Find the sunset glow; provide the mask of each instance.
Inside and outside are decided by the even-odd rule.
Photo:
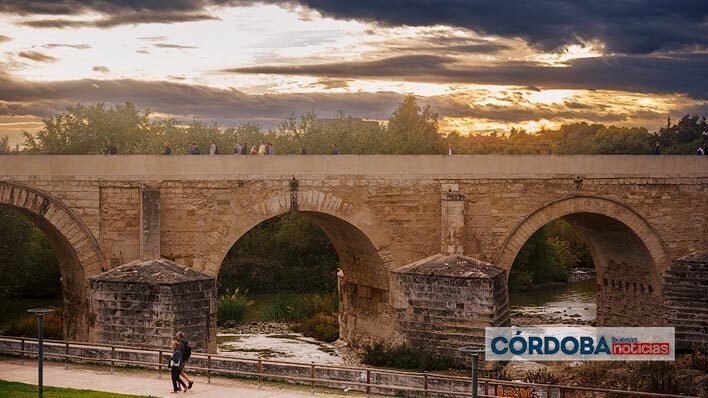
[[[595,24],[607,24],[608,29],[595,31],[585,26],[582,20],[564,22],[549,15],[544,30],[518,32],[500,20],[495,24],[472,17],[439,19],[422,7],[410,9],[410,19],[383,6],[367,17],[345,3],[297,1],[257,2],[187,2],[184,10],[147,2],[142,11],[120,1],[99,1],[93,6],[74,6],[48,14],[37,2],[0,3],[0,135],[10,135],[12,142],[20,142],[20,131],[37,131],[43,118],[63,111],[69,104],[102,102],[113,104],[129,101],[167,117],[182,119],[195,117],[229,126],[254,120],[268,129],[290,113],[314,110],[326,118],[340,110],[355,117],[385,121],[405,93],[413,93],[440,115],[442,129],[468,134],[523,128],[531,132],[576,121],[643,126],[653,130],[665,123],[667,115],[704,114],[708,111],[708,56],[705,19],[684,29],[699,31],[684,42],[673,36],[637,39],[620,30],[628,23],[599,18]],[[653,22],[638,9],[636,18],[646,25]],[[554,9],[536,15],[564,12]],[[474,15],[474,1],[466,11]]]

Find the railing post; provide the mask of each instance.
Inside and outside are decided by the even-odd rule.
[[[559,389],[559,398],[563,398],[564,396],[564,390],[561,386]]]
[[[428,375],[426,370],[424,373],[424,381],[423,385],[424,391],[424,398],[428,398]]]
[[[65,344],[65,364],[64,362],[65,369],[68,369],[69,351],[69,344],[67,341]]]
[[[457,350],[462,352],[471,354],[471,398],[478,398],[478,372],[479,358],[479,354],[484,352],[484,349],[479,347],[462,347]]]
[[[158,352],[158,379],[161,379],[161,372],[163,361],[163,353],[160,349]]]
[[[370,394],[371,386],[370,381],[371,383],[371,377],[370,379],[371,374],[370,373],[370,369],[367,369],[366,374],[366,390],[367,398]]]
[[[489,385],[488,381],[485,380],[484,383],[484,393],[485,395],[489,395]]]
[[[21,364],[24,365],[25,351],[25,338],[21,339]]]
[[[211,355],[208,355],[207,358],[207,375],[208,381],[207,379],[207,384],[210,384],[211,382]]]
[[[311,393],[314,394],[315,390],[315,366],[314,362],[311,362]]]
[[[257,365],[258,383],[258,388],[260,389],[262,386],[262,360],[259,359]]]
[[[114,367],[115,351],[115,347],[111,347],[111,354],[110,369],[112,375],[114,372]]]

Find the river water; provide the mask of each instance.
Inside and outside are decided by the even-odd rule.
[[[594,322],[596,318],[596,283],[594,278],[561,286],[551,286],[538,288],[525,292],[514,293],[510,295],[510,307],[513,325],[535,324],[544,325],[566,325],[579,322],[588,323]],[[530,322],[516,322],[521,318],[526,318]]]

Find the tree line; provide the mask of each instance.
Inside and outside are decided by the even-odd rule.
[[[90,105],[80,104],[69,107],[67,111],[44,120],[44,127],[36,133],[24,133],[24,145],[11,149],[7,137],[0,138],[0,153],[41,154],[101,154],[109,140],[115,144],[120,154],[161,154],[164,142],[169,142],[175,154],[185,154],[189,143],[194,142],[207,149],[213,140],[222,154],[231,152],[236,143],[255,145],[261,141],[273,143],[278,154],[299,154],[302,147],[309,154],[330,154],[332,144],[337,144],[342,154],[445,154],[450,145],[457,154],[646,154],[657,141],[661,144],[663,154],[694,154],[697,148],[708,141],[708,124],[705,117],[686,115],[675,124],[670,121],[656,132],[650,132],[644,127],[619,127],[585,122],[566,124],[556,129],[545,129],[532,133],[513,128],[507,132],[478,135],[464,135],[454,132],[442,134],[439,127],[439,115],[427,106],[420,106],[415,96],[407,94],[385,123],[369,122],[350,117],[341,111],[332,119],[321,119],[314,110],[298,116],[293,113],[286,117],[278,128],[267,130],[256,124],[247,123],[234,127],[224,127],[196,119],[186,123],[172,118],[156,120],[149,109],[141,110],[131,103],[107,107],[104,103]]]

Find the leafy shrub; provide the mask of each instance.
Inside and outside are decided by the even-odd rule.
[[[448,359],[440,357],[428,351],[414,350],[405,345],[401,345],[396,347],[391,347],[379,342],[377,342],[364,348],[364,355],[363,362],[368,365],[389,367],[401,369],[414,369],[420,371],[426,371],[450,369],[452,365]]]
[[[11,336],[33,337],[37,337],[38,333],[38,329],[37,316],[30,314],[26,314],[14,322],[8,329],[6,333]],[[47,339],[61,340],[63,336],[63,310],[60,308],[53,308],[54,312],[49,313],[44,316],[44,325],[43,336]]]
[[[557,384],[558,380],[555,375],[546,368],[540,368],[536,370],[530,370],[525,373],[523,380],[525,382],[546,384]]]
[[[221,325],[229,321],[236,322],[240,322],[243,318],[247,306],[251,305],[253,303],[244,294],[240,294],[238,289],[230,296],[222,296],[218,299],[217,308],[217,322]]]
[[[675,362],[658,362],[637,362],[633,363],[629,366],[632,370],[628,380],[631,387],[639,391],[653,392],[669,394],[676,394],[685,393],[685,386],[679,383],[678,371]]]
[[[264,311],[266,319],[272,321],[304,321],[313,317],[318,314],[331,315],[338,313],[338,296],[335,292],[325,294],[316,294],[302,295],[286,294],[278,295],[272,305]]]
[[[689,356],[688,357],[687,362],[690,369],[699,370],[704,374],[708,374],[708,354],[696,351]]]
[[[313,337],[319,340],[327,342],[335,342],[339,337],[339,323],[336,315],[330,315],[319,313],[313,317],[293,326],[293,330],[309,337]]]
[[[483,361],[482,366],[479,371],[481,377],[499,380],[505,380],[510,381],[514,379],[512,372],[507,366],[509,362],[507,361]]]

